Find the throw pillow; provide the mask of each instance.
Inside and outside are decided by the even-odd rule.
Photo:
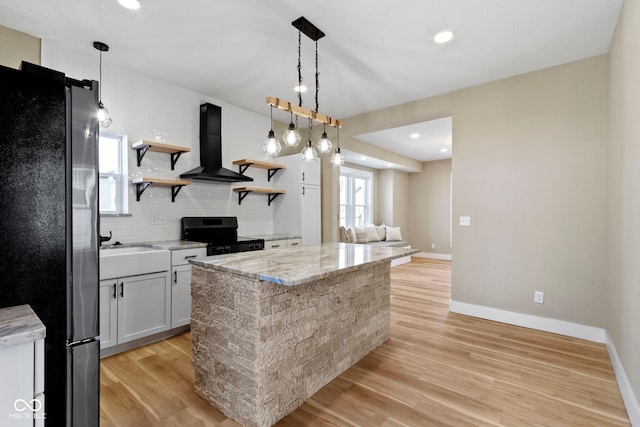
[[[393,227],[385,226],[386,230],[386,240],[389,241],[402,241],[401,232],[401,228],[399,227]]]
[[[346,230],[347,243],[356,243],[356,239],[355,232],[352,228],[350,228]]]
[[[362,227],[354,227],[356,239],[354,243],[366,243],[368,242],[366,229]]]
[[[380,239],[378,235],[376,227],[374,225],[370,225],[365,227],[368,242],[373,242],[380,241]]]
[[[339,230],[340,240],[338,241],[347,243],[349,242],[348,237],[346,233],[346,230],[344,226],[341,226]]]
[[[379,226],[374,226],[376,229],[378,235],[378,239],[381,241],[387,240],[386,239],[386,234],[385,225],[383,224]]]

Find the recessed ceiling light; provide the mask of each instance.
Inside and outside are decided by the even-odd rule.
[[[367,157],[365,156],[361,156],[361,160],[364,161],[368,160],[367,159]]]
[[[387,166],[388,167],[390,168],[394,165],[392,163],[388,163]]]
[[[442,31],[438,33],[434,36],[434,41],[437,43],[441,44],[446,43],[453,39],[454,35],[455,34],[451,31],[447,30],[446,31]]]
[[[416,139],[420,137],[420,134],[418,133],[413,133],[409,136],[413,139]]]
[[[138,0],[118,0],[119,4],[126,8],[133,10],[135,10],[140,9],[141,5],[140,1]]]
[[[305,93],[307,91],[307,87],[304,85],[297,85],[294,87],[294,91],[297,92]]]
[[[448,152],[448,149],[446,148],[442,148],[440,151],[444,153],[444,152]]]

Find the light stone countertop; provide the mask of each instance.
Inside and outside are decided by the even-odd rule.
[[[283,285],[293,286],[325,278],[339,271],[343,273],[356,270],[365,264],[383,260],[390,260],[417,253],[419,249],[409,249],[334,242],[318,245],[304,246],[280,249],[276,251],[252,251],[206,257],[189,260],[192,264]]]
[[[0,309],[0,349],[3,348],[35,341],[45,338],[46,330],[43,324],[33,311],[29,305],[19,305]]]
[[[155,241],[149,242],[129,243],[125,243],[118,245],[103,245],[99,248],[106,250],[117,248],[136,247],[146,247],[163,250],[175,250],[186,249],[205,248],[207,247],[207,243],[189,241],[185,240],[171,240],[169,241]]]

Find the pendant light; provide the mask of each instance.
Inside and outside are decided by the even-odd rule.
[[[337,127],[337,146],[334,154],[332,155],[331,160],[331,164],[335,167],[339,167],[343,165],[345,160],[343,154],[342,156],[341,151],[339,145],[339,127]]]
[[[290,124],[282,137],[283,143],[287,146],[297,146],[301,140],[300,133],[296,130],[298,117],[309,118],[309,139],[300,153],[304,161],[313,161],[318,159],[318,153],[332,153],[333,145],[326,133],[326,125],[338,128],[342,126],[341,121],[319,113],[319,75],[318,40],[326,35],[306,18],[300,17],[291,23],[298,31],[298,62],[297,66],[298,76],[298,83],[296,90],[299,102],[297,106],[275,97],[267,97],[266,101],[268,105],[290,112],[291,116]],[[302,107],[302,91],[303,85],[301,69],[301,36],[302,32],[315,42],[315,110],[308,109]],[[314,146],[312,136],[312,128],[314,120],[324,125],[321,137]],[[263,144],[264,153],[280,151],[280,146],[271,141],[271,130],[269,136]],[[345,161],[337,148],[336,153],[340,163]],[[296,117],[295,124],[293,118],[294,113]]]
[[[293,112],[289,103],[289,109],[291,116],[291,120],[288,128],[283,135],[283,141],[286,146],[298,146],[301,140],[301,137],[293,122]],[[298,84],[295,88],[298,98],[298,106],[302,107],[302,93],[306,91],[306,87],[304,91],[303,89],[301,67],[301,32],[299,29],[298,34],[298,61],[297,65],[298,79]],[[297,123],[297,115],[296,117],[296,125]]]
[[[98,117],[99,127],[106,128],[112,124],[112,120],[110,114],[108,110],[104,105],[102,101],[101,93],[102,85],[102,52],[106,52],[109,50],[109,46],[102,42],[96,41],[93,44],[94,48],[100,52],[99,73],[99,90]]]
[[[286,146],[298,146],[301,140],[301,137],[298,131],[297,131],[293,122],[293,114],[291,111],[291,122],[288,128],[283,135],[283,141]]]
[[[302,150],[301,154],[303,161],[311,162],[317,160],[318,154],[312,143],[312,121],[313,120],[309,119],[309,139],[306,146]]]
[[[332,151],[332,143],[329,139],[326,132],[326,124],[321,137],[317,143],[317,148],[319,153],[324,153],[322,154],[328,153]]]
[[[280,153],[281,149],[281,144],[275,136],[273,129],[273,107],[271,107],[271,128],[266,139],[262,142],[262,149],[265,155],[268,159],[272,158],[276,156]]]

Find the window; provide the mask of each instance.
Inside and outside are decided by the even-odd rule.
[[[105,134],[101,132],[99,138],[99,209],[101,214],[122,214],[128,212],[127,179],[128,168],[127,155],[127,137],[122,135]]]
[[[370,172],[347,168],[342,167],[340,173],[340,225],[349,228],[357,226],[362,227],[372,222],[372,188],[373,174]]]

